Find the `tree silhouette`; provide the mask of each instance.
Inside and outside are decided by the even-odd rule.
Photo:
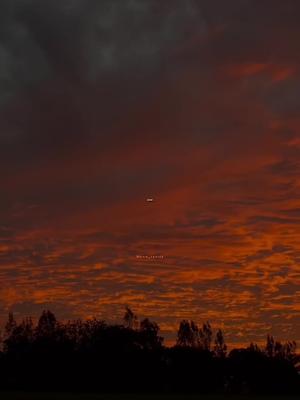
[[[127,306],[125,308],[125,312],[123,320],[124,320],[124,326],[130,329],[133,329],[137,327],[138,318],[137,317],[131,309]]]
[[[267,336],[267,340],[265,350],[265,354],[266,352],[267,356],[272,357],[275,355],[275,341],[273,336],[268,334]]]
[[[9,314],[8,321],[5,328],[5,338],[3,342],[4,344],[4,351],[12,353],[20,353],[28,351],[28,347],[32,344],[34,337],[33,327],[33,323],[31,318],[27,318],[23,319],[21,323],[17,324],[14,319],[13,314]]]
[[[218,357],[223,358],[226,356],[227,350],[227,345],[226,345],[223,333],[221,329],[219,329],[216,334],[215,340],[214,351],[215,355]]]
[[[201,346],[200,339],[200,332],[198,327],[196,323],[195,323],[192,319],[190,323],[191,337],[191,343],[192,347],[199,347]]]
[[[36,332],[37,336],[46,337],[50,337],[54,335],[56,330],[58,326],[58,323],[55,316],[51,311],[47,310],[45,310],[40,317],[37,325]]]
[[[295,367],[299,359],[296,352],[296,343],[292,341],[281,343],[269,335],[263,351],[254,343],[245,348],[231,350],[227,355],[227,348],[222,330],[217,330],[213,341],[213,329],[207,321],[200,329],[194,321],[182,320],[179,325],[176,345],[168,348],[163,346],[163,339],[159,334],[159,325],[147,318],[143,319],[137,328],[137,316],[127,307],[123,325],[111,325],[102,320],[94,319],[59,322],[51,311],[43,311],[35,327],[30,318],[25,318],[18,324],[11,313],[5,326],[3,350],[0,354],[0,389],[48,391],[46,390],[68,391],[72,390],[112,392],[112,391],[133,392],[154,391],[214,393],[252,393],[269,394],[278,393],[285,394],[300,393],[300,378]]]
[[[247,349],[248,351],[254,353],[252,352],[257,353],[261,353],[261,350],[259,346],[255,343],[251,342]]]
[[[207,322],[203,324],[202,328],[199,332],[201,347],[204,350],[210,351],[211,347],[212,337],[213,334],[211,326],[209,322]]]
[[[297,345],[295,341],[288,341],[284,343],[282,343],[279,341],[275,341],[274,337],[272,335],[268,335],[267,338],[267,342],[265,348],[265,352],[267,356],[271,358],[273,357],[290,361],[296,363],[298,359],[298,357],[296,354]]]
[[[180,346],[186,347],[191,346],[193,346],[195,341],[194,335],[194,331],[192,330],[190,322],[186,320],[182,320],[180,323],[179,328],[177,334],[177,345]]]
[[[11,311],[8,315],[8,319],[5,325],[4,330],[4,340],[8,338],[12,333],[15,328],[16,328],[17,324],[14,318],[14,316],[12,312]]]
[[[159,331],[159,327],[157,323],[153,322],[152,322],[147,318],[146,318],[140,322],[140,335],[142,346],[145,349],[156,349],[161,347],[163,342],[163,338],[158,335]]]

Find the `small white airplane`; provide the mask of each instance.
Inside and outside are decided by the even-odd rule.
[[[149,202],[153,202],[155,200],[152,198],[147,198],[146,201]]]

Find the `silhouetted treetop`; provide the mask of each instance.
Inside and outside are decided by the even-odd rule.
[[[170,348],[164,347],[159,325],[146,317],[139,322],[135,313],[128,306],[125,311],[123,325],[111,325],[102,320],[95,319],[60,322],[51,311],[45,309],[35,325],[31,318],[25,318],[19,323],[15,320],[13,314],[9,314],[4,330],[2,352],[0,352],[0,389],[61,390],[93,390],[111,392],[115,390],[125,392],[154,390],[158,392],[171,391],[229,393],[300,393],[300,378],[295,367],[300,360],[296,352],[296,343],[292,341],[281,343],[269,335],[263,350],[254,343],[243,349],[232,349],[228,354],[223,331],[219,329],[214,332],[209,322],[204,322],[200,328],[194,321],[182,320],[179,325],[176,345]]]

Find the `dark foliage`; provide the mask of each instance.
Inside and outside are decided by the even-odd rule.
[[[135,314],[127,307],[123,325],[109,325],[99,319],[70,321],[66,323],[59,322],[51,311],[44,311],[35,327],[30,317],[17,324],[12,314],[9,315],[2,340],[2,350],[0,354],[0,389],[5,390],[13,389],[53,391],[57,390],[118,392],[159,392],[246,393],[279,394],[300,393],[300,379],[295,366],[299,360],[296,354],[296,342],[279,343],[272,336],[268,336],[266,346],[262,351],[255,343],[244,349],[234,349],[228,354],[223,332],[219,329],[214,336],[209,322],[204,323],[200,329],[193,321],[182,321],[179,327],[176,346],[169,348],[163,346],[163,339],[159,334],[159,326],[147,318],[139,322]]]

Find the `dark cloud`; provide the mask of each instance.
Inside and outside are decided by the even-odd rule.
[[[28,1],[3,2],[3,14],[6,18],[0,40],[3,44],[3,103],[0,121],[3,129],[0,137],[1,173],[8,171],[13,177],[27,170],[31,176],[33,170],[44,180],[44,171],[60,160],[73,155],[76,160],[79,151],[87,157],[96,149],[98,158],[116,148],[130,147],[137,142],[137,148],[146,139],[146,131],[142,138],[137,130],[145,128],[140,116],[140,103],[146,92],[151,95],[151,87],[162,73],[161,66],[173,63],[167,59],[178,47],[196,33],[203,33],[204,25],[198,6],[191,0],[161,3],[156,1],[117,0],[113,1],[42,2]],[[125,119],[124,127],[115,127]],[[149,118],[148,114],[142,111],[142,118]],[[78,187],[77,194],[83,189]],[[148,173],[155,175],[155,170]],[[69,163],[77,162],[71,159]]]
[[[203,19],[195,2],[191,0],[161,3],[157,1],[143,0],[133,0],[75,1],[63,0],[59,2],[30,0],[22,1],[16,0],[10,1],[6,0],[1,2],[1,14],[2,22],[0,36],[1,47],[2,87],[2,102],[17,90],[28,89],[35,83],[60,75],[67,80],[95,81],[104,74],[129,75],[133,76],[160,64],[163,58],[183,40],[196,31],[203,32],[204,26]]]

